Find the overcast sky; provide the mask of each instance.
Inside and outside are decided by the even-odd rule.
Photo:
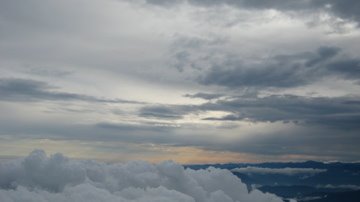
[[[156,162],[169,159],[184,163],[321,160],[326,161],[359,161],[360,154],[360,1],[356,0],[136,0],[0,0],[0,158],[23,156],[35,148],[41,148],[50,153],[60,152],[72,157],[98,159],[106,161],[125,161],[138,159]]]

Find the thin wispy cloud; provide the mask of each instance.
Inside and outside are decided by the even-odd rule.
[[[290,175],[290,176],[295,175],[314,175],[322,172],[326,172],[328,170],[324,169],[304,168],[274,168],[254,167],[244,167],[242,168],[238,168],[231,170],[234,172],[236,172],[250,175],[253,174],[264,174],[262,175],[271,174]]]

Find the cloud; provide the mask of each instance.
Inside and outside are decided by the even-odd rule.
[[[200,93],[192,94],[188,94],[184,95],[185,97],[194,98],[201,98],[206,100],[210,100],[222,97],[223,96],[225,95],[221,94],[217,94],[209,93],[204,93],[198,92]]]
[[[305,64],[307,66],[313,66],[324,61],[333,57],[337,55],[340,51],[340,49],[336,47],[320,47],[319,49],[318,47],[317,53],[312,56]]]
[[[356,190],[360,190],[360,186],[356,185],[347,184],[343,185],[337,185],[327,184],[325,185],[318,185],[315,187],[319,188],[334,189],[345,189]]]
[[[50,77],[59,78],[68,76],[74,73],[72,71],[60,70],[53,69],[49,69],[42,67],[33,68],[35,67],[25,70],[25,74],[26,73],[33,75],[36,75],[46,77]]]
[[[235,114],[229,114],[231,115],[227,115],[222,117],[208,117],[203,119],[203,120],[222,121],[236,121],[244,119],[245,118],[243,118],[239,116],[233,115]]]
[[[313,158],[321,159],[326,154],[336,154],[330,159],[357,160],[359,153],[355,143],[359,141],[359,123],[358,89],[355,83],[359,82],[358,61],[359,48],[356,42],[359,37],[358,27],[346,20],[341,20],[349,32],[338,34],[328,34],[328,21],[338,23],[335,11],[347,9],[351,13],[358,15],[357,2],[348,5],[340,5],[349,1],[296,1],[274,0],[265,1],[231,0],[216,1],[212,0],[189,0],[190,4],[174,5],[182,1],[148,0],[156,6],[143,5],[144,0],[136,1],[122,0],[118,1],[80,0],[75,4],[70,0],[56,1],[31,0],[26,2],[12,1],[0,1],[1,34],[0,95],[0,136],[11,139],[18,148],[22,148],[25,140],[34,138],[76,140],[87,142],[111,142],[177,145],[220,151],[248,152],[252,154],[279,155],[306,153]],[[301,95],[314,92],[317,98],[302,96],[267,96],[281,93]],[[319,18],[319,24],[309,30],[307,24],[314,16]],[[118,105],[113,103],[141,103],[142,100],[150,103],[142,105]],[[338,95],[354,94],[354,98],[348,97],[333,98]],[[248,88],[252,95],[240,96]],[[313,129],[319,125],[332,128]],[[277,127],[292,129],[278,131]],[[333,2],[325,8],[325,2]],[[293,128],[303,127],[293,132]],[[165,8],[156,7],[165,4]],[[325,148],[336,148],[331,151]]]
[[[247,166],[249,167],[237,168],[231,170],[234,172],[235,172],[247,174],[249,175],[254,174],[272,174],[291,175],[289,176],[296,175],[313,175],[327,171],[326,169],[306,168],[288,168],[290,167],[282,168],[271,168],[257,167]]]
[[[91,161],[82,161],[69,159],[60,154],[55,154],[49,157],[41,150],[36,150],[27,157],[23,159],[18,159],[0,164],[0,200],[6,202],[25,201],[36,202],[85,201],[95,202],[100,201],[120,201],[124,202],[131,201],[135,202],[156,201],[193,202],[217,202],[221,201],[228,202],[242,201],[247,202],[281,202],[282,200],[274,195],[255,190],[249,191],[244,183],[229,171],[220,169],[210,168],[206,170],[198,170],[184,169],[181,165],[168,161],[156,165],[143,162],[131,162],[124,164],[108,164]]]
[[[360,59],[349,59],[347,60],[343,60],[337,61],[328,65],[328,70],[335,72],[333,73],[338,73],[350,79],[352,79],[359,80],[360,76]]]
[[[359,80],[359,75],[360,59],[356,56],[352,56],[341,48],[325,44],[321,45],[314,50],[308,51],[294,51],[286,54],[280,49],[278,54],[258,53],[254,53],[250,58],[236,54],[234,50],[229,50],[229,40],[225,40],[220,37],[177,37],[171,48],[173,62],[172,66],[176,68],[183,74],[193,78],[197,82],[205,86],[219,86],[226,87],[231,90],[236,90],[250,88],[262,89],[277,88],[290,88],[309,85],[327,79],[336,79],[354,81]]]
[[[356,0],[346,0],[342,1],[332,0],[328,0],[310,1],[302,0],[298,1],[294,0],[267,0],[269,1],[261,0],[202,0],[185,0],[176,2],[188,2],[194,5],[203,6],[215,6],[228,5],[234,7],[245,9],[274,9],[285,12],[309,12],[314,13],[323,10],[328,12],[335,16],[349,20],[360,22],[360,15],[358,11],[360,8],[360,3]],[[146,1],[151,4],[162,5],[167,1],[151,0]]]
[[[336,76],[343,79],[359,80],[360,70],[360,59],[356,58],[350,58],[344,55],[340,55],[340,49],[336,47],[323,46],[312,52],[303,52],[286,55],[279,55],[269,58],[252,62],[248,62],[242,61],[235,57],[228,55],[222,60],[213,62],[210,69],[204,72],[204,74],[198,77],[197,81],[201,84],[206,85],[213,85],[224,86],[232,89],[236,89],[249,87],[266,88],[272,87],[279,88],[288,88],[302,86],[314,83],[324,78]]]
[[[200,110],[197,105],[193,105],[171,104],[159,104],[155,105],[150,105],[139,108],[138,115],[141,117],[149,118],[173,120],[185,118],[183,116],[190,113],[195,113]]]
[[[0,78],[0,100],[7,101],[27,102],[36,101],[46,100],[57,101],[81,101],[90,102],[125,103],[135,103],[139,104],[143,102],[132,101],[119,99],[112,99],[100,98],[92,96],[74,93],[69,93],[65,92],[57,91],[57,87],[51,86],[45,82],[34,80],[29,79],[9,78]]]
[[[166,0],[146,0],[146,2],[151,4],[163,6],[171,6],[184,2],[181,0],[174,0],[170,1]]]
[[[249,98],[235,97],[229,100],[222,100],[212,103],[206,103],[201,106],[202,109],[211,110],[215,110],[231,112],[233,114],[222,117],[209,117],[204,120],[218,120],[231,121],[240,120],[263,121],[275,122],[277,121],[292,122],[306,124],[318,124],[338,128],[346,128],[359,129],[358,125],[360,109],[360,104],[358,101],[360,98],[350,96],[330,98],[332,97],[312,97],[288,95],[273,95],[260,98],[258,97]]]
[[[159,105],[161,106],[146,106],[140,109],[139,112],[139,116],[151,118],[170,119],[181,119],[183,113],[175,108],[173,107],[167,106],[163,106]]]

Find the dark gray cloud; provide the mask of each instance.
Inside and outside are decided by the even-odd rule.
[[[360,114],[360,97],[356,96],[330,97],[313,97],[290,95],[273,95],[264,97],[260,97],[256,96],[228,96],[215,101],[211,100],[205,104],[197,105],[169,105],[163,106],[159,105],[155,107],[146,107],[140,110],[140,115],[143,111],[153,117],[164,118],[183,116],[190,113],[198,113],[202,111],[223,111],[231,114],[221,117],[210,117],[204,118],[204,120],[223,121],[234,121],[245,120],[253,122],[276,122],[293,123],[301,125],[307,125],[341,129],[355,130],[359,130]]]
[[[179,119],[183,118],[184,115],[191,113],[197,113],[200,109],[195,105],[180,105],[182,104],[174,105],[176,104],[170,105],[163,105],[157,104],[159,105],[153,105],[145,106],[139,109],[138,115],[142,117],[150,118],[163,119]]]
[[[303,0],[219,0],[184,0],[183,2],[187,2],[191,3],[195,5],[204,6],[216,6],[227,5],[234,6],[239,8],[252,9],[274,9],[286,12],[290,11],[295,12],[316,12],[319,10],[326,10],[336,16],[349,20],[360,22],[360,15],[358,11],[360,10],[360,5],[359,1],[355,0],[345,0],[341,1],[337,0],[315,0],[311,1]],[[159,5],[169,5],[165,1],[153,0],[147,0],[148,3]]]
[[[331,10],[340,17],[355,21],[360,22],[360,13],[358,12],[360,8],[360,2],[356,0],[344,0],[340,1],[336,0],[322,0],[323,4],[330,4],[331,6]]]
[[[327,66],[327,69],[335,73],[337,73],[341,75],[346,77],[346,78],[358,80],[360,79],[360,59],[351,59],[347,60],[343,60],[337,61],[332,63]]]
[[[170,6],[183,2],[182,0],[170,0],[172,1],[164,0],[146,0],[146,2],[151,4],[163,6]]]
[[[339,53],[340,51],[340,49],[336,47],[320,47],[317,51],[317,53],[312,55],[305,64],[305,65],[309,67],[313,66],[333,57]]]
[[[202,119],[205,120],[220,121],[236,121],[244,119],[245,118],[243,118],[239,116],[234,114],[229,114],[231,115],[227,115],[222,117],[209,117]]]
[[[146,124],[142,123],[134,124],[116,123],[102,122],[94,124],[94,127],[104,129],[114,130],[121,131],[128,131],[126,132],[133,131],[168,131],[172,128],[171,127],[162,125],[163,126],[157,126],[154,124]]]
[[[221,100],[214,103],[203,104],[202,109],[213,110],[217,110],[230,112],[233,114],[222,117],[209,117],[205,120],[219,120],[230,121],[241,120],[262,121],[277,122],[275,121],[292,122],[302,124],[319,125],[336,128],[349,129],[360,129],[359,125],[360,119],[360,97],[337,97],[333,98],[325,97],[309,97],[289,95],[278,96],[274,95],[261,98],[234,98],[231,100]]]
[[[115,123],[101,122],[94,125],[87,125],[83,129],[85,133],[88,129],[93,130],[91,133],[89,130],[90,136],[84,133],[83,134],[83,139],[97,140],[116,141],[129,142],[133,143],[137,143],[144,144],[142,143],[159,144],[175,144],[177,137],[173,135],[168,135],[173,133],[175,128],[170,126],[164,125],[149,124],[143,123],[137,124]],[[102,134],[106,137],[101,137],[96,134]]]
[[[140,108],[140,116],[157,118],[162,119],[177,119],[189,113],[196,113],[210,111],[223,111],[231,114],[221,117],[207,117],[203,120],[224,121],[234,121],[245,120],[253,122],[275,122],[294,123],[299,125],[318,126],[330,128],[354,130],[356,131],[360,129],[359,123],[360,121],[360,97],[356,96],[328,97],[313,97],[290,95],[274,95],[262,97],[244,95],[246,96],[227,96],[214,101],[209,98],[209,102],[199,105],[162,105]]]
[[[227,68],[221,68],[221,65],[217,65],[213,66],[209,72],[202,76],[198,78],[200,84],[207,85],[215,85],[224,86],[232,88],[246,87],[250,86],[261,87],[292,87],[306,84],[308,77],[304,77],[303,75],[298,75],[299,73],[306,74],[306,72],[300,71],[301,67],[296,64],[290,64],[290,66],[277,66],[277,64],[268,64],[265,66],[255,67],[251,67],[241,66],[241,61],[233,61],[227,64]]]
[[[182,111],[175,108],[176,107],[164,106],[147,106],[142,108],[141,108],[139,112],[139,116],[151,118],[170,119],[181,119],[183,114],[183,112]]]
[[[356,58],[351,58],[340,54],[340,49],[336,47],[328,47],[324,46],[313,52],[306,52],[289,55],[279,55],[264,61],[260,61],[254,64],[245,64],[240,60],[231,56],[219,64],[212,64],[211,69],[198,78],[198,82],[205,85],[214,85],[225,86],[230,88],[253,87],[263,87],[261,88],[274,87],[283,88],[300,86],[309,84],[315,82],[328,76],[337,76],[344,79],[349,79],[356,80],[360,79],[359,75],[360,69],[360,59]]]
[[[63,70],[59,70],[47,68],[29,68],[31,69],[27,69],[25,72],[29,74],[41,76],[48,77],[54,77],[58,78],[61,77],[65,77],[70,75],[74,72]]]
[[[306,85],[313,83],[325,78],[336,76],[343,79],[359,80],[358,76],[359,68],[360,58],[354,56],[350,57],[339,48],[332,46],[321,46],[315,50],[309,51],[294,51],[288,54],[281,54],[268,57],[262,57],[259,55],[254,55],[255,59],[245,59],[231,52],[222,49],[223,46],[228,46],[227,41],[219,37],[208,38],[190,37],[179,37],[171,47],[172,57],[174,61],[173,66],[185,74],[190,74],[199,83],[205,85],[212,85],[225,86],[234,89],[253,87],[258,88],[266,88],[270,87],[281,88],[288,88]]]
[[[57,122],[46,121],[38,122],[25,121],[21,120],[14,121],[14,119],[9,118],[9,120],[2,120],[0,124],[0,136],[10,136],[14,139],[40,139],[63,140],[79,140],[87,142],[97,141],[106,142],[114,142],[137,143],[142,144],[146,143],[153,144],[174,144],[178,138],[173,134],[175,128],[167,125],[159,125],[143,123],[114,123],[105,121],[96,123],[87,123],[81,124],[67,121]]]
[[[185,97],[194,98],[201,98],[206,100],[210,100],[222,97],[223,96],[224,96],[223,94],[219,94],[207,93],[203,93],[199,92],[201,93],[192,94],[188,94],[184,95]]]
[[[25,102],[32,101],[50,100],[55,101],[74,101],[97,102],[120,103],[140,103],[142,102],[133,101],[118,99],[112,99],[100,98],[81,94],[62,92],[57,90],[58,88],[50,85],[45,82],[28,79],[10,78],[0,78],[0,100],[7,101]]]

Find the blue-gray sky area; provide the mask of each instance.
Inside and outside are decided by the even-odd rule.
[[[70,157],[111,161],[145,160],[155,162],[170,159],[183,163],[288,161],[316,160],[329,161],[359,161],[360,154],[360,1],[355,0],[135,0],[0,0],[0,159],[26,155],[35,148],[43,149],[49,153],[60,152]]]

